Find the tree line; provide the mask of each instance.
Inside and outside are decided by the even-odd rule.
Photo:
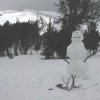
[[[61,28],[58,33],[49,22],[47,31],[45,37],[46,38],[44,43],[46,44],[44,50],[43,49],[43,54],[44,54],[46,58],[52,58],[52,54],[54,56],[55,52],[56,53],[58,58],[69,58],[67,54],[67,47],[70,45],[71,41],[72,34],[74,31],[81,30],[81,25],[86,25],[87,27],[87,31],[86,29],[83,33],[84,38],[83,42],[86,49],[93,52],[94,54],[97,50],[99,45],[100,40],[99,31],[97,29],[98,25],[97,24],[98,21],[100,21],[100,2],[99,0],[95,1],[97,0],[59,0],[59,2],[58,4],[54,4],[58,7],[58,9],[61,15],[59,19],[58,18],[58,23],[61,23]],[[55,36],[55,38],[53,37]],[[55,32],[55,35],[54,34]]]
[[[47,25],[47,30],[41,35],[40,36],[40,32],[43,28],[43,24],[40,28],[39,25],[40,24],[38,20],[37,20],[33,22],[32,21],[26,22],[21,22],[23,23],[18,22],[13,24],[11,24],[7,21],[3,26],[1,24],[0,29],[0,56],[5,56],[12,57],[13,55],[18,56],[20,54],[27,54],[28,50],[33,49],[37,51],[38,53],[38,50],[41,50],[41,54],[46,58],[44,59],[58,58],[62,58],[66,57],[65,52],[66,45],[68,45],[65,40],[66,40],[65,34],[63,37],[63,33],[64,34],[62,30],[59,31],[56,27],[55,29],[53,22],[52,24],[50,19],[50,21]],[[96,31],[96,23],[90,22],[89,26],[87,31],[85,31],[83,37],[84,35],[84,39],[83,41],[85,46],[87,50],[97,50],[98,44],[100,40],[99,33],[100,32]]]
[[[4,56],[6,55],[10,57],[13,53],[16,57],[18,54],[18,53],[23,54],[27,54],[27,53],[31,46],[32,48],[33,44],[35,49],[40,49],[38,48],[39,43],[41,40],[41,38],[39,32],[41,29],[41,27],[39,27],[39,21],[37,20],[35,21],[24,22],[20,23],[18,20],[16,23],[12,24],[10,24],[8,20],[5,24],[4,22],[4,25],[0,25],[0,56]]]
[[[67,48],[69,44],[70,46],[71,41],[72,33],[77,30],[79,30],[81,29],[81,25],[85,25],[84,24],[87,26],[87,30],[83,33],[84,38],[83,42],[85,46],[86,49],[95,52],[97,49],[99,45],[100,40],[99,33],[97,30],[97,22],[99,21],[100,11],[100,1],[90,0],[59,0],[59,3],[55,5],[58,7],[59,11],[61,14],[57,22],[60,23],[61,23],[61,29],[59,30],[53,25],[56,23],[51,23],[51,17],[49,23],[45,26],[47,26],[47,31],[42,34],[40,34],[40,31],[45,27],[44,22],[42,19],[34,21],[22,22],[22,23],[18,21],[16,23],[12,24],[11,24],[7,21],[4,25],[0,25],[0,56],[4,56],[6,55],[10,57],[10,56],[14,55],[16,56],[20,54],[27,54],[28,50],[33,47],[33,49],[37,51],[38,53],[38,50],[41,50],[41,54],[46,58],[44,59],[57,58],[64,58],[68,57],[67,52]],[[40,27],[40,23],[41,21],[41,25]]]

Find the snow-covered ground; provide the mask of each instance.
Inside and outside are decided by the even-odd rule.
[[[56,87],[56,83],[57,84],[63,81],[62,80],[61,76],[64,77],[66,77],[67,73],[67,63],[62,60],[41,60],[41,56],[40,56],[35,53],[32,55],[26,55],[16,57],[13,59],[8,59],[7,57],[1,58],[0,59],[0,100],[100,100],[100,54],[96,55],[90,59],[88,60],[90,71],[88,79],[81,80],[80,83],[83,86],[77,89],[74,89],[71,91],[62,90]],[[48,90],[49,88],[53,88],[53,90]]]
[[[32,21],[36,21],[38,19],[36,18],[42,17],[45,22],[48,23],[49,23],[50,19],[51,16],[51,21],[54,22],[55,18],[57,18],[61,15],[56,12],[50,11],[38,11],[27,9],[23,10],[1,10],[0,13],[0,25],[2,25],[7,21],[9,21],[11,23],[16,23],[17,20],[21,22],[26,22],[30,20]]]

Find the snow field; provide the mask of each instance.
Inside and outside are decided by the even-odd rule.
[[[90,71],[89,78],[87,79],[80,79],[80,81],[81,82],[77,83],[82,85],[82,87],[78,89],[74,89],[71,91],[62,90],[58,88],[56,88],[56,84],[61,83],[62,83],[62,79],[61,77],[62,75],[65,79],[66,78],[67,72],[67,63],[62,60],[40,60],[41,56],[37,55],[38,54],[34,54],[32,55],[20,56],[16,57],[13,59],[8,59],[7,57],[1,58],[0,59],[0,100],[100,100],[100,63],[99,58],[100,60],[100,55],[97,55],[90,59],[88,61],[90,67]],[[49,88],[53,88],[53,90],[48,90]]]

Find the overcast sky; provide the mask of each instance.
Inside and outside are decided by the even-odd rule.
[[[58,2],[58,0],[0,0],[0,10],[6,10],[4,9],[9,10],[19,9],[18,10],[24,9],[28,9],[41,10],[46,10],[53,11],[54,9],[54,11],[58,9],[56,8],[58,7],[54,6],[54,2]]]

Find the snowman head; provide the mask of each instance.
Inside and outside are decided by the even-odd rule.
[[[71,40],[74,41],[78,41],[78,42],[83,40],[83,34],[79,31],[75,31],[72,35],[72,36]]]

